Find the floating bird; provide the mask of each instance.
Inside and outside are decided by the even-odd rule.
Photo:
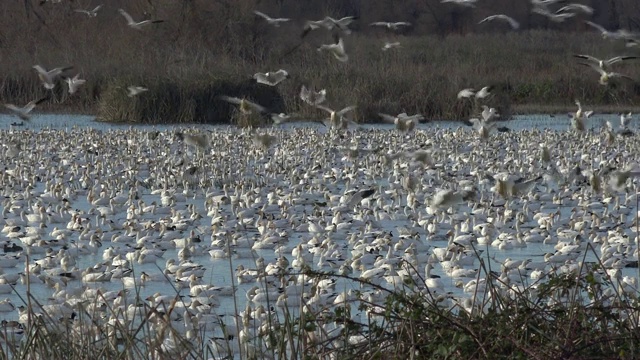
[[[485,22],[496,20],[502,20],[507,21],[514,30],[519,29],[520,25],[516,20],[504,14],[499,14],[495,15],[492,15],[485,18],[477,24],[481,24]]]
[[[322,51],[326,50],[333,54],[336,59],[342,62],[348,61],[348,56],[345,51],[344,47],[344,43],[342,38],[336,35],[335,38],[336,42],[333,44],[324,44],[320,46],[317,50]]]
[[[267,21],[267,23],[276,27],[279,27],[281,22],[282,23],[287,22],[291,20],[288,18],[273,18],[257,10],[253,13],[263,18]]]
[[[289,76],[287,71],[281,69],[275,72],[258,73],[254,74],[254,79],[259,83],[265,84],[267,85],[274,86],[286,79]]]
[[[56,78],[64,72],[73,68],[72,66],[68,67],[60,68],[55,68],[48,71],[39,65],[32,66],[38,73],[38,75],[43,84],[46,89],[50,90],[55,87],[55,82]]]
[[[313,89],[308,88],[304,85],[302,85],[299,96],[305,102],[313,106],[316,106],[324,102],[326,98],[326,88],[319,91],[316,91]]]
[[[239,109],[242,113],[246,115],[251,114],[255,111],[259,113],[268,113],[268,110],[264,107],[260,105],[243,98],[242,99],[235,97],[223,96],[219,96],[220,99],[233,104],[239,105]]]
[[[83,13],[89,16],[90,17],[96,17],[98,12],[102,7],[103,5],[101,4],[97,6],[92,10],[79,9],[75,9],[74,11],[79,13]]]
[[[139,86],[130,86],[126,89],[128,90],[128,95],[129,97],[133,97],[138,95],[144,92],[148,91],[148,88],[143,87]]]
[[[39,104],[48,99],[48,96],[40,99],[30,101],[30,102],[23,107],[19,107],[13,104],[5,104],[5,107],[9,109],[22,120],[30,120],[31,116],[30,115],[31,111]]]
[[[82,79],[80,79],[80,74],[76,74],[73,78],[67,78],[66,81],[68,85],[69,90],[69,94],[71,94],[75,93],[78,88],[82,85],[86,83],[86,80]]]
[[[139,30],[140,30],[145,26],[156,23],[161,23],[165,21],[163,20],[145,20],[138,22],[134,21],[132,17],[124,10],[123,9],[119,9],[120,14],[126,19],[127,23],[128,26],[134,29]]]

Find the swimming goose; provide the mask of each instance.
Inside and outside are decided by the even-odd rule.
[[[255,10],[254,13],[255,14],[263,18],[267,21],[268,24],[273,25],[276,27],[280,27],[280,23],[291,21],[290,20],[289,18],[273,18],[259,11]]]
[[[334,38],[336,42],[333,44],[322,44],[317,50],[318,52],[326,50],[333,54],[336,59],[342,62],[346,62],[349,58],[345,51],[343,39],[337,35]]]
[[[9,109],[22,120],[30,120],[31,116],[30,117],[30,112],[39,104],[48,99],[48,96],[40,99],[30,101],[30,102],[23,107],[19,107],[13,104],[5,104],[5,107]]]
[[[65,81],[67,82],[69,90],[69,94],[71,94],[75,93],[78,88],[86,82],[86,80],[84,79],[80,79],[80,74],[76,74],[73,78],[66,78]]]
[[[379,22],[374,22],[370,24],[370,26],[374,26],[385,27],[390,30],[394,30],[393,31],[401,29],[403,27],[408,27],[412,25],[410,22],[385,22],[381,21]]]
[[[286,70],[281,69],[275,72],[258,73],[254,74],[253,78],[259,83],[265,84],[270,86],[274,86],[286,79],[289,76]]]
[[[219,96],[220,99],[228,102],[234,104],[239,105],[240,112],[246,115],[251,114],[255,111],[262,113],[268,113],[268,110],[264,107],[248,100],[243,98],[241,99],[236,97],[232,97],[221,95],[223,96]]]
[[[128,93],[128,97],[133,97],[138,95],[144,92],[148,91],[148,88],[143,87],[139,86],[129,86],[128,88],[127,86]]]
[[[299,96],[302,100],[310,105],[315,106],[319,105],[325,101],[326,97],[326,88],[316,92],[314,88],[308,88],[304,85],[302,85]]]
[[[34,65],[33,67],[38,73],[38,75],[43,84],[44,88],[50,90],[55,87],[55,82],[56,78],[64,72],[73,68],[73,66],[66,67],[60,68],[55,68],[48,71],[39,65]]]
[[[520,25],[516,20],[504,14],[499,14],[495,15],[492,15],[485,18],[477,24],[481,24],[490,21],[497,20],[495,19],[500,20],[507,21],[514,30],[518,29]]]
[[[141,30],[143,26],[149,25],[155,23],[161,23],[165,21],[163,20],[145,20],[138,22],[134,21],[132,17],[124,10],[123,9],[119,9],[119,13],[124,17],[125,17],[128,26],[132,28],[137,30]]]
[[[79,13],[83,13],[90,17],[96,17],[98,12],[102,7],[103,5],[101,4],[97,6],[92,10],[79,9],[75,9],[74,11]]]
[[[618,77],[627,79],[635,82],[635,79],[634,79],[630,77],[619,73],[613,72],[609,72],[600,67],[600,66],[593,63],[581,63],[579,64],[589,66],[600,74],[599,83],[604,86],[608,85],[611,78]]]

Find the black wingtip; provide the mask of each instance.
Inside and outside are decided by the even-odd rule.
[[[375,193],[375,189],[369,189],[361,192],[362,196],[362,199],[364,199],[369,197]]]

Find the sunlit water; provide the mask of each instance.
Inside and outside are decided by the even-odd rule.
[[[10,123],[21,123],[15,118],[0,114],[0,130],[14,129],[16,136],[20,136],[20,130],[39,131],[43,129],[69,130],[75,127],[89,127],[105,131],[121,129],[130,125],[117,125],[95,122],[93,116],[46,115],[38,114],[29,122],[24,122],[24,126],[14,126]],[[253,258],[232,258],[230,263],[229,259],[212,259],[207,252],[193,256],[192,260],[205,266],[207,270],[203,278],[204,282],[221,286],[230,285],[234,275],[234,269],[241,264],[248,268],[255,268],[255,263]],[[534,243],[522,248],[515,248],[503,251],[496,248],[479,246],[479,250],[484,250],[482,257],[492,269],[500,269],[499,262],[507,258],[516,259],[531,259],[535,261],[543,261],[543,254],[554,252],[553,245]],[[532,116],[515,116],[514,119],[500,124],[516,131],[521,129],[544,128],[561,131],[569,127],[569,119],[564,115],[551,116],[541,115]],[[235,299],[231,297],[220,297],[220,306],[213,310],[219,314],[233,314],[238,309],[244,309],[247,300],[245,294],[256,283],[239,284]],[[165,251],[163,258],[152,264],[142,264],[132,263],[136,278],[143,271],[150,274],[160,274],[164,268],[166,259],[177,259],[178,248]],[[158,293],[172,295],[176,291],[166,282],[152,282],[139,288],[142,298]],[[79,255],[77,265],[81,270],[103,262],[102,254],[103,249],[114,244],[107,243],[95,254]],[[45,305],[53,291],[44,285],[32,284],[30,290],[35,299]],[[18,282],[13,293],[2,295],[17,305],[23,304],[27,290],[24,284]],[[599,128],[608,120],[617,123],[618,115],[599,115],[587,120],[587,126],[591,128]],[[101,287],[107,291],[122,289],[124,285],[118,278],[109,282],[87,283],[87,287]],[[455,286],[454,281],[442,273],[441,267],[435,267],[433,274],[440,275],[450,291],[456,295],[462,294],[462,290]],[[428,129],[432,127],[453,128],[459,127],[461,123],[445,122],[421,124],[418,127]],[[71,206],[75,209],[87,211],[91,208],[85,197],[79,196]],[[386,231],[396,232],[398,227],[407,225],[406,221],[382,221]],[[204,200],[201,195],[194,198],[187,198],[187,204],[193,204],[203,213],[207,213],[204,209]],[[297,245],[302,234],[292,233],[285,254],[290,257],[291,249]],[[162,130],[176,128],[172,125],[136,125],[137,129]],[[341,291],[351,288],[359,288],[359,285],[349,281],[339,281],[335,291]],[[272,261],[277,257],[272,250],[257,250],[257,255],[263,257],[267,262]],[[142,194],[142,199],[147,205],[154,201],[160,202],[160,195]],[[24,271],[24,263],[14,267],[2,269],[7,275]],[[185,127],[204,128],[213,131],[227,126],[185,125]],[[295,123],[284,127],[312,126],[324,131],[322,127],[314,123]],[[18,317],[17,310],[0,315],[2,319],[12,320]],[[624,275],[637,276],[637,269],[626,268],[622,271]],[[432,247],[446,247],[446,241],[435,241],[428,244]],[[585,261],[595,261],[595,254],[587,251]],[[29,262],[42,258],[45,254],[32,254]],[[127,214],[122,213],[115,216],[114,221],[121,222]],[[387,125],[364,125],[371,128],[393,128]],[[232,214],[228,205],[222,208],[221,214]],[[178,291],[186,297],[189,293],[188,287]],[[203,245],[210,243],[210,236],[202,238]],[[201,220],[201,224],[209,224],[211,219],[206,217]],[[70,286],[81,286],[80,281],[70,281]],[[563,208],[563,217],[568,215],[570,208]],[[364,316],[354,309],[355,317]],[[634,203],[633,214],[637,210]],[[473,267],[478,268],[478,260]],[[157,220],[157,216],[148,218]],[[632,130],[637,127],[632,123]]]

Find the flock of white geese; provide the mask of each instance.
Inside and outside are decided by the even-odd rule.
[[[376,305],[361,312],[355,310],[359,301],[383,305],[388,294],[380,289],[417,291],[433,297],[443,307],[479,313],[487,282],[493,280],[501,291],[533,291],[552,273],[578,272],[584,261],[602,261],[601,276],[613,278],[612,297],[617,291],[637,295],[637,275],[627,267],[638,263],[636,211],[637,172],[634,154],[639,138],[596,128],[580,131],[567,126],[567,131],[526,130],[480,135],[473,131],[422,125],[410,132],[388,128],[329,130],[312,126],[262,129],[261,135],[273,141],[256,143],[256,131],[228,127],[209,130],[182,128],[155,131],[132,128],[101,131],[88,128],[1,131],[2,245],[0,291],[8,297],[0,305],[8,327],[19,337],[30,320],[26,306],[11,294],[24,296],[28,286],[37,301],[31,303],[31,311],[99,341],[110,341],[96,326],[131,325],[149,313],[154,333],[164,334],[163,351],[176,354],[185,349],[176,336],[195,342],[205,340],[220,353],[265,350],[261,337],[285,305],[292,313],[327,311],[346,302],[354,306],[353,316],[362,320],[375,315]],[[305,277],[303,269],[354,277],[363,283],[336,277]],[[315,335],[320,339],[340,331],[343,324],[327,323]],[[494,267],[490,277],[480,268],[476,252]],[[169,326],[176,332],[161,331]]]
[[[323,313],[349,303],[353,317],[362,320],[378,317],[389,291],[419,291],[443,307],[481,315],[489,281],[502,291],[537,297],[535,289],[553,273],[579,273],[587,261],[601,263],[600,277],[612,280],[607,296],[638,295],[638,276],[630,267],[638,264],[637,209],[638,166],[635,156],[640,141],[632,130],[631,114],[621,115],[619,126],[608,122],[601,128],[588,126],[594,112],[585,110],[579,101],[566,130],[559,131],[537,129],[496,132],[496,109],[485,106],[477,118],[471,119],[476,131],[417,125],[424,118],[420,114],[379,115],[395,128],[362,128],[345,117],[353,105],[337,111],[323,105],[327,91],[303,88],[299,97],[329,114],[327,128],[278,126],[290,118],[285,114],[270,114],[276,126],[256,130],[175,128],[166,130],[73,128],[69,130],[15,128],[0,131],[0,190],[2,194],[0,292],[8,297],[0,303],[3,341],[18,341],[37,315],[52,328],[78,336],[90,336],[97,342],[118,342],[143,319],[148,319],[152,336],[162,336],[159,352],[178,356],[189,348],[182,340],[209,347],[218,355],[269,354],[264,337],[288,309],[290,313]],[[308,336],[316,342],[339,334],[345,324],[328,321]],[[601,73],[601,84],[616,76],[604,68],[625,58],[602,60],[579,54]],[[267,112],[264,107],[244,99],[223,96],[243,113]],[[479,90],[463,89],[457,97],[479,101],[491,95],[489,86]],[[255,74],[256,80],[272,86],[285,79],[287,72]],[[308,30],[319,26],[347,28],[350,21],[329,19],[307,23]],[[348,61],[341,38],[334,44],[321,46],[341,61]],[[66,69],[37,69],[46,88]],[[25,120],[41,98],[24,107],[7,106]],[[137,22],[122,10],[128,25],[136,29],[161,20]],[[480,266],[479,257],[494,265],[489,276]],[[129,96],[137,96],[147,89],[131,86]],[[285,21],[257,13],[275,26]],[[78,76],[67,80],[70,88],[82,85]],[[362,336],[351,336],[350,343],[365,342]],[[383,23],[394,30],[407,24]],[[476,1],[448,0],[468,6]],[[34,298],[27,309],[27,289]],[[307,270],[328,274],[309,277]],[[84,13],[95,17],[100,7]],[[361,301],[369,305],[357,311]]]

